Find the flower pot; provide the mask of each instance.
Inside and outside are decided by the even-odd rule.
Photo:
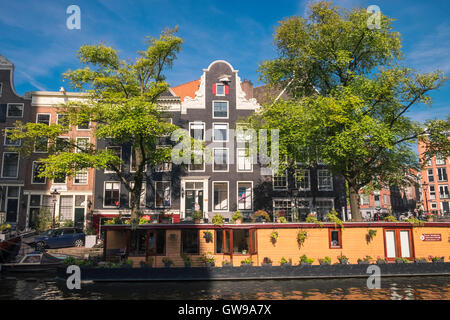
[[[340,259],[339,264],[344,265],[345,265],[349,264],[348,260],[341,260]]]
[[[222,267],[229,268],[234,266],[231,264],[223,264]]]
[[[281,267],[287,267],[292,266],[292,263],[289,262],[289,263],[280,264]]]
[[[205,266],[209,268],[209,267],[213,267],[214,266],[214,262],[207,262],[206,261]]]
[[[193,222],[194,220],[194,224],[200,224],[201,222],[201,220],[199,219],[194,219]]]
[[[415,263],[427,263],[427,261],[425,260],[421,260],[415,259]]]
[[[428,218],[427,221],[429,222],[433,222],[434,221],[433,218]]]
[[[384,260],[377,260],[377,262],[375,263],[380,264],[386,264],[386,261]]]
[[[444,259],[441,259],[433,261],[433,263],[444,263]]]
[[[319,262],[320,265],[330,265],[330,263],[326,262]]]
[[[279,218],[277,218],[276,221],[277,223],[281,223],[281,219]]]
[[[396,263],[404,263],[404,261],[400,260],[396,260]]]
[[[241,267],[252,267],[253,265],[253,263],[250,264],[246,263],[241,263]]]
[[[272,263],[261,263],[261,266],[264,267],[272,267]]]
[[[313,264],[311,263],[305,262],[301,262],[300,265],[303,266],[310,266]]]
[[[191,267],[191,262],[184,262],[184,266],[187,268]]]
[[[358,261],[358,264],[364,264],[365,265],[370,264],[370,261],[366,261],[362,260],[364,261]]]
[[[242,219],[236,219],[235,222],[235,224],[242,224]]]
[[[167,269],[168,268],[171,266],[171,263],[164,263],[164,265]]]

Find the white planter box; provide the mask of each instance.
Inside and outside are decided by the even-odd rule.
[[[85,238],[85,247],[87,248],[91,248],[96,244],[97,236],[95,235],[86,235]]]

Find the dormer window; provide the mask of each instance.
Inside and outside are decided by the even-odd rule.
[[[229,90],[229,86],[222,83],[216,83],[218,84],[213,84],[213,86],[212,90],[214,95],[219,96],[223,96],[227,95]]]

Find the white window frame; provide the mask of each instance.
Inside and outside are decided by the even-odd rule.
[[[236,184],[236,204],[237,210],[242,211],[252,211],[253,209],[254,192],[253,187],[253,181],[237,181]],[[251,207],[250,209],[240,208],[239,207],[239,184],[250,184],[251,186]]]
[[[191,136],[191,127],[194,125],[202,125],[203,127],[203,139],[200,141],[206,141],[206,126],[205,122],[197,121],[193,121],[195,122],[189,122],[189,137],[193,138],[195,137]]]
[[[120,198],[121,192],[120,194],[121,188],[121,182],[119,181],[104,181],[103,196],[103,208],[120,208]],[[119,205],[117,206],[110,206],[105,205],[106,186],[106,183],[115,183],[119,184]]]
[[[85,169],[81,170],[78,170],[80,171],[76,172],[73,178],[73,184],[76,185],[88,185],[89,183],[89,170]],[[75,182],[76,176],[79,173],[86,173],[86,183],[80,183]]]
[[[318,191],[333,191],[333,176],[330,170],[326,169],[318,169],[317,172],[317,183]],[[322,172],[328,172],[330,176],[330,185],[325,186],[325,187],[320,185],[320,177],[321,179],[320,173]]]
[[[7,106],[6,114],[6,118],[23,118],[24,110],[24,103],[8,103]],[[21,116],[8,116],[9,111],[10,107],[10,105],[21,105],[22,107],[22,112]]]
[[[122,161],[122,153],[123,151],[121,146],[107,146],[106,149],[107,151],[110,148],[118,148],[116,147],[120,148],[120,158]],[[115,171],[109,171],[106,167],[104,170],[104,173],[111,174],[111,173],[115,173]],[[121,169],[121,166],[118,168]]]
[[[224,143],[229,141],[229,125],[228,123],[224,123],[214,122],[213,125],[213,142],[220,142]],[[215,127],[216,125],[221,126],[226,126],[226,139],[224,140],[216,140],[215,131],[216,130]]]
[[[140,204],[141,208],[144,207],[145,209],[147,202],[146,195],[147,190],[146,185],[146,181],[143,181],[141,187]],[[131,202],[132,192],[129,192],[129,208],[131,208]],[[130,187],[133,188],[134,188],[134,181],[130,181]]]
[[[225,85],[222,83],[216,83],[215,86],[216,86],[215,88],[216,94],[214,95],[219,96],[226,96],[225,91]],[[218,91],[218,86],[222,86],[223,88],[223,94],[219,94]]]
[[[360,205],[370,205],[370,195],[368,194],[362,193],[360,196]],[[367,203],[365,203],[364,199],[366,198],[367,199]]]
[[[446,164],[446,157],[438,154],[438,155],[435,156],[435,162],[437,166],[444,165]]]
[[[311,189],[311,178],[310,169],[296,169],[295,172],[295,178],[296,188],[301,191],[310,191]],[[300,184],[302,184],[301,183],[298,178],[298,173],[301,172],[307,172],[307,177],[308,185],[306,188],[302,188]]]
[[[18,152],[4,152],[2,156],[2,168],[1,174],[2,178],[18,179],[18,173],[20,169],[20,156]],[[10,153],[19,155],[18,156],[17,165],[16,175],[13,177],[6,177],[3,175],[4,171],[5,155],[6,154],[12,154]]]
[[[433,183],[434,181],[434,172],[433,168],[428,168],[427,171],[427,175],[428,181],[429,183]],[[430,173],[430,169],[431,171],[431,176]],[[430,181],[430,177],[432,178]]]
[[[10,129],[14,129],[14,127],[6,127],[4,130],[4,146],[8,146],[19,147],[21,146],[21,139],[16,140],[14,140],[19,142],[19,144],[18,145],[12,144],[7,144],[7,135],[6,130]]]
[[[435,185],[429,185],[428,190],[429,188],[429,199],[431,200],[435,200],[436,198],[436,190]],[[432,189],[433,187],[433,191]]]
[[[81,128],[83,129],[80,129],[77,124],[76,129],[78,131],[90,131],[91,129],[91,121],[89,121],[88,126],[88,128],[86,129]]]
[[[39,185],[46,184],[47,182],[47,178],[44,178],[44,182],[34,182],[34,167],[35,163],[40,163],[43,161],[32,161],[31,180],[31,184],[35,184],[37,185],[41,184]]]
[[[87,146],[91,145],[90,144],[90,137],[76,137],[76,144],[78,147],[78,141],[81,139],[87,139]],[[81,148],[80,150],[77,146],[74,151],[76,152],[74,153],[81,153]]]
[[[229,101],[223,100],[213,100],[212,103],[212,118],[215,119],[229,119]],[[225,117],[216,117],[214,113],[214,106],[215,102],[224,102],[226,103],[227,111],[227,116]]]
[[[203,150],[199,150],[201,151],[203,156],[202,169],[200,170],[193,170],[191,169],[191,165],[195,165],[190,163],[188,165],[188,172],[205,172],[205,151]],[[193,152],[194,154],[196,150],[194,148]]]
[[[230,198],[229,185],[229,181],[212,181],[212,199],[213,197],[212,206],[212,211],[215,212],[228,212],[230,207]],[[215,185],[217,183],[226,183],[227,187],[227,204],[226,209],[215,209],[215,195],[214,197]]]
[[[163,180],[159,180],[161,181],[155,181],[155,199],[154,197],[155,203],[155,208],[159,209],[166,208],[171,208],[172,206],[172,185],[171,181]],[[169,206],[164,206],[164,197],[163,200],[163,206],[157,206],[157,202],[156,200],[158,191],[157,186],[158,183],[168,183],[169,185],[169,196],[170,202]],[[164,190],[163,191],[164,193]]]
[[[229,167],[230,163],[229,158],[229,148],[213,148],[213,161],[212,166],[213,172],[229,172]],[[217,149],[226,150],[227,154],[226,160],[227,168],[226,170],[216,170],[215,167],[215,150],[219,150]],[[224,164],[220,164],[218,165],[222,165]]]
[[[442,199],[449,199],[450,197],[449,193],[449,189],[448,185],[444,184],[445,185],[438,185],[439,191],[439,198]],[[444,188],[442,189],[447,191],[447,192],[443,194],[442,192],[441,194],[441,188]]]
[[[440,167],[438,168],[437,169],[437,181],[439,182],[443,182],[448,181],[448,171],[447,173],[446,167]],[[439,171],[443,172],[441,173],[445,172],[445,176],[447,177],[444,181],[444,179],[440,179]],[[441,174],[442,177],[444,177],[444,174]]]
[[[247,148],[237,148],[236,150],[236,154],[237,164],[236,166],[237,172],[253,172],[253,163],[251,155],[249,154],[246,158],[245,154],[243,158],[242,156],[241,158],[239,153],[242,151],[246,152]],[[244,158],[244,167],[245,165],[245,159],[249,159],[247,160],[250,164],[250,169],[248,170],[244,169],[240,169],[240,159]],[[250,150],[249,151],[250,153]]]
[[[281,191],[288,190],[288,179],[287,170],[286,170],[284,175],[285,179],[285,185],[283,186],[275,186],[275,177],[280,175],[274,174],[276,173],[272,171],[272,187],[274,191]]]
[[[37,113],[36,116],[36,123],[42,123],[40,122],[39,121],[39,116],[44,115],[48,115],[49,117],[49,123],[48,125],[52,124],[51,123],[51,113]]]
[[[279,209],[275,209],[275,202],[283,202],[290,203],[290,210],[292,214],[293,205],[294,207],[293,200],[289,198],[273,198],[272,201],[272,209],[273,213],[283,210],[288,210],[283,208],[281,210]]]

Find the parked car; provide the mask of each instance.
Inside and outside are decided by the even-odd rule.
[[[39,235],[35,237],[35,243],[37,249],[50,248],[73,247],[82,247],[85,242],[85,234],[82,230],[75,228],[59,228],[57,229],[50,229]]]

